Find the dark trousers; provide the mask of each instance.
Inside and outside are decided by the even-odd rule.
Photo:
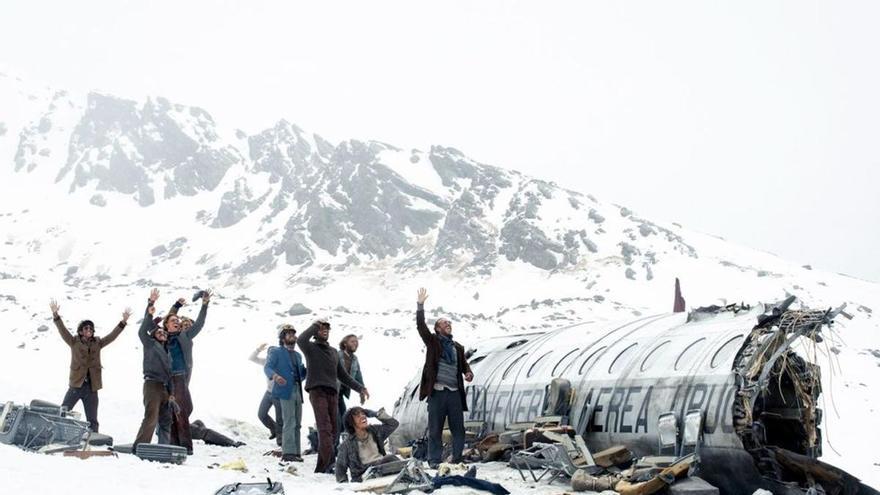
[[[442,436],[444,424],[447,420],[452,437],[452,462],[461,462],[465,439],[463,407],[461,397],[458,391],[442,390],[434,390],[428,398],[428,426],[429,430],[428,447],[428,461],[432,463],[440,463],[443,450]]]
[[[69,388],[64,397],[62,402],[62,406],[70,410],[81,400],[85,411],[86,418],[89,423],[91,431],[97,433],[99,430],[99,425],[97,417],[97,413],[99,401],[97,392],[91,389],[91,384],[89,380],[85,380],[83,384],[77,388]]]
[[[318,456],[315,473],[326,473],[333,463],[334,441],[337,432],[338,410],[338,403],[337,392],[333,389],[322,387],[316,387],[309,390],[309,399],[312,406],[318,431]]]
[[[336,434],[334,440],[334,445],[337,446],[339,445],[339,439],[341,435],[342,431],[344,431],[344,426],[342,423],[346,409],[345,397],[339,392],[338,397],[337,427]]]
[[[187,379],[185,374],[180,374],[172,376],[172,388],[171,393],[174,397],[179,409],[176,413],[172,411],[172,417],[170,439],[171,444],[186,447],[190,452],[193,448],[193,445],[189,422],[189,418],[193,409],[190,393],[188,388]]]
[[[282,414],[280,400],[273,397],[271,393],[266,391],[260,403],[258,410],[258,417],[261,422],[271,433],[275,434],[278,441],[280,443],[282,434],[283,424]],[[269,409],[274,407],[275,413],[275,420],[269,414]]]
[[[133,445],[135,446],[139,443],[151,443],[153,432],[158,422],[160,410],[168,405],[169,394],[164,384],[160,382],[149,380],[145,380],[143,388],[143,401],[145,410],[143,420]]]
[[[173,412],[169,402],[166,405],[161,408],[156,429],[156,434],[158,438],[157,442],[160,444],[171,444],[171,431],[173,419]]]

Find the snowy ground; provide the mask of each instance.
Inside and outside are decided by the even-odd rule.
[[[274,447],[274,443],[254,437],[247,446],[232,449],[205,445],[196,440],[195,453],[182,466],[145,462],[131,455],[120,454],[117,458],[94,458],[86,460],[24,452],[14,447],[0,444],[0,477],[5,480],[4,493],[30,493],[53,494],[71,493],[74,488],[98,495],[121,493],[129,494],[182,493],[212,494],[223,485],[238,482],[259,482],[269,478],[283,483],[286,493],[353,493],[361,484],[337,484],[333,475],[313,473],[317,455],[305,455],[305,462],[292,464],[297,470],[291,474],[274,457],[261,455]],[[564,481],[553,484],[523,482],[518,473],[502,463],[478,464],[478,477],[500,483],[513,493],[527,493],[552,494],[568,490]],[[247,466],[247,473],[219,468],[220,465],[242,459]],[[441,489],[441,493],[475,493],[470,489],[448,487]]]

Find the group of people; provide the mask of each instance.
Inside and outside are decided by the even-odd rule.
[[[335,472],[338,481],[359,480],[367,468],[397,459],[385,451],[385,441],[400,423],[381,409],[377,412],[357,406],[346,408],[352,390],[358,392],[361,406],[370,398],[356,354],[360,343],[356,335],[346,335],[336,349],[329,344],[330,323],[320,318],[299,335],[293,325],[284,324],[278,332],[278,346],[262,345],[251,354],[250,360],[262,365],[267,381],[267,389],[258,409],[258,417],[281,447],[283,462],[302,462],[301,433],[302,404],[307,393],[318,429],[316,473]],[[211,291],[199,291],[193,299],[202,301],[198,316],[193,320],[177,314],[187,301],[179,298],[164,317],[155,317],[159,290],[152,289],[138,334],[143,346],[143,391],[144,417],[134,443],[150,443],[155,429],[160,442],[183,446],[191,453],[193,445],[189,419],[193,408],[189,385],[193,368],[193,340],[204,327]],[[452,322],[442,317],[435,322],[433,334],[428,328],[423,310],[428,291],[419,288],[417,297],[416,328],[427,349],[419,390],[419,400],[427,400],[428,418],[428,463],[434,467],[440,462],[443,450],[442,433],[447,422],[452,436],[452,462],[461,462],[464,443],[465,382],[474,379],[462,345],[452,339]],[[87,320],[80,322],[75,336],[68,331],[60,316],[58,303],[51,301],[50,308],[58,331],[71,350],[69,387],[62,404],[69,410],[81,399],[91,430],[98,432],[98,391],[102,387],[100,352],[122,333],[132,313],[127,308],[114,330],[103,338],[95,336],[94,322]],[[370,424],[369,418],[375,418],[380,424]],[[275,407],[275,420],[268,414]],[[265,358],[258,357],[263,350],[267,350]]]
[[[269,385],[258,410],[258,416],[270,431],[270,438],[281,438],[282,461],[302,462],[301,435],[302,405],[304,401],[304,392],[308,394],[316,422],[318,437],[318,456],[315,471],[323,473],[332,468],[335,449],[339,436],[341,411],[345,411],[344,397],[354,390],[359,393],[362,405],[370,396],[364,384],[355,353],[358,345],[356,336],[350,335],[343,339],[338,350],[329,344],[330,324],[324,320],[317,320],[298,337],[295,327],[288,324],[283,325],[279,333],[279,346],[269,347],[265,360],[258,357],[261,348],[251,355],[252,360],[262,364]],[[272,421],[267,412],[273,404],[276,409],[276,421]],[[295,350],[298,345],[302,355]]]
[[[188,453],[193,453],[193,439],[190,418],[193,408],[189,386],[193,369],[193,340],[203,329],[211,296],[211,291],[199,291],[193,299],[202,301],[201,309],[195,320],[177,314],[186,303],[184,298],[178,299],[164,317],[155,317],[155,303],[159,296],[159,290],[152,289],[138,334],[143,347],[143,392],[144,416],[133,445],[151,442],[155,430],[160,443],[178,445],[187,449]],[[59,313],[60,307],[54,299],[50,305],[55,325],[64,341],[71,349],[71,359],[68,389],[61,405],[70,410],[81,400],[92,432],[99,432],[98,411],[98,391],[102,388],[101,371],[101,350],[115,340],[124,329],[131,314],[130,308],[124,311],[120,322],[112,332],[103,338],[96,336],[94,323],[89,319],[78,323],[76,337],[68,331]]]

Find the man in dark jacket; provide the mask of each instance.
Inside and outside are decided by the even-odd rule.
[[[144,417],[133,446],[142,443],[151,443],[153,432],[156,427],[161,409],[168,406],[174,399],[170,393],[172,366],[171,357],[167,347],[167,333],[162,327],[156,327],[151,317],[155,312],[155,302],[158,298],[160,292],[156,289],[152,289],[138,335],[143,347],[143,366],[144,382],[143,391],[145,412]]]
[[[127,307],[122,315],[122,319],[111,333],[102,338],[94,336],[94,323],[89,320],[83,320],[78,324],[76,338],[69,332],[58,313],[60,308],[56,301],[52,300],[50,304],[54,323],[61,337],[71,350],[71,358],[69,376],[69,386],[61,405],[71,411],[78,401],[82,400],[86,417],[92,431],[97,433],[99,429],[97,414],[99,400],[98,392],[102,387],[102,379],[101,350],[115,340],[124,329],[131,314],[131,310]]]
[[[353,407],[346,411],[343,417],[343,422],[346,432],[340,445],[335,464],[335,473],[337,482],[341,483],[349,481],[348,473],[351,473],[350,479],[354,482],[361,482],[363,475],[369,467],[399,460],[396,455],[387,455],[384,446],[385,441],[395,430],[399,426],[399,422],[388,414],[381,408],[379,413],[359,407]],[[368,418],[377,418],[382,425],[372,425],[368,424]]]
[[[452,462],[456,463],[461,462],[465,436],[464,425],[464,411],[467,411],[466,396],[463,378],[469,382],[474,378],[465,357],[463,346],[453,340],[451,322],[443,317],[435,322],[433,335],[429,330],[425,322],[424,303],[428,296],[426,289],[422,288],[418,290],[416,320],[418,332],[426,346],[426,352],[419,392],[419,400],[428,399],[428,464],[435,467],[441,461],[442,449],[442,435],[444,424],[447,420],[452,436]]]
[[[364,395],[365,400],[369,398],[368,390],[351,377],[345,370],[339,360],[337,351],[328,343],[330,324],[323,320],[317,320],[300,337],[297,342],[305,357],[308,373],[305,388],[308,393],[318,428],[318,457],[315,473],[326,473],[332,466],[334,442],[336,436],[338,409],[338,386],[340,382]]]
[[[292,325],[284,324],[279,334],[279,347],[271,347],[264,366],[265,375],[273,382],[272,391],[272,396],[280,401],[283,421],[282,432],[282,461],[302,462],[301,452],[301,423],[303,398],[302,381],[307,378],[307,371],[302,363],[302,359],[299,353],[295,351],[295,345],[297,340],[296,331]]]

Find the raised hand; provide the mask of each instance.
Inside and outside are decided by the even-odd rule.
[[[149,298],[150,303],[155,303],[159,296],[159,290],[155,288],[153,290],[152,288]]]
[[[202,299],[202,303],[204,304],[208,304],[212,295],[212,291],[209,289],[207,289],[203,291]]]
[[[418,304],[424,304],[428,296],[427,294],[427,290],[424,288],[420,288],[418,291],[417,300]]]
[[[132,312],[131,308],[127,307],[124,311],[122,316],[122,320],[123,322],[127,322],[132,313]]]
[[[261,351],[267,348],[268,346],[268,344],[266,343],[264,343],[260,345],[257,350],[260,351]]]
[[[185,298],[180,298],[177,300],[177,304],[182,307],[183,305],[184,307],[187,303]]]
[[[57,316],[60,309],[60,307],[55,299],[51,299],[49,305],[52,312],[53,316]]]

